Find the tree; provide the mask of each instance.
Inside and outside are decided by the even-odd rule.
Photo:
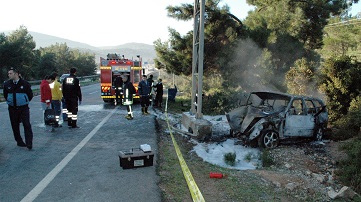
[[[309,62],[304,58],[301,59],[296,61],[294,67],[290,67],[292,68],[287,72],[286,77],[286,83],[288,90],[288,92],[292,94],[305,95],[313,95],[316,90],[317,92],[317,86],[315,82],[315,74],[316,64],[313,62]]]
[[[70,68],[73,67],[73,63],[74,59],[73,54],[72,54],[70,49],[65,42],[61,44],[57,43],[48,47],[40,48],[39,51],[41,52],[41,56],[52,53],[55,57],[54,60],[55,58],[56,72],[58,72],[60,74],[64,73],[68,73]]]
[[[94,74],[96,70],[96,66],[94,58],[94,54],[87,53],[83,53],[78,50],[72,50],[65,44],[67,43],[61,44],[55,43],[57,44],[44,48],[40,48],[41,56],[41,61],[48,66],[46,66],[47,72],[56,72],[59,74],[68,73],[70,68],[73,67],[77,68],[77,75],[79,76],[90,75]]]
[[[249,36],[253,39],[260,48],[270,53],[266,55],[272,57],[266,59],[270,64],[263,68],[270,68],[274,75],[280,75],[274,79],[270,80],[270,84],[276,85],[278,89],[282,91],[285,78],[280,78],[299,60],[304,58],[308,61],[313,61],[317,64],[320,59],[319,55],[314,50],[322,47],[323,29],[331,15],[337,15],[342,13],[347,7],[346,0],[328,0],[324,1],[314,0],[307,1],[287,0],[274,1],[264,0],[248,0],[247,3],[256,6],[255,10],[251,11],[246,19],[243,23],[249,32]]]
[[[7,74],[8,67],[14,67],[20,70],[22,76],[28,80],[39,80],[52,73],[56,72],[60,74],[64,73],[68,73],[71,67],[76,67],[78,70],[78,76],[82,76],[95,74],[97,65],[95,64],[94,54],[80,52],[79,50],[72,50],[65,44],[59,44],[57,43],[48,47],[42,48],[38,50],[35,49],[36,45],[32,37],[24,26],[23,26],[11,33],[7,37],[4,33],[0,33],[0,78],[2,82],[8,79]]]
[[[77,75],[80,76],[94,75],[95,74],[97,65],[96,64],[94,59],[96,55],[88,53],[83,53],[78,50],[73,50],[72,53],[74,57],[74,62],[73,60],[74,65],[77,69]]]
[[[28,32],[26,27],[20,25],[20,28],[10,33],[10,35],[6,36],[3,33],[0,39],[1,44],[0,51],[1,64],[0,68],[3,70],[1,72],[3,73],[7,71],[7,68],[12,67],[18,68],[22,76],[27,79],[32,79],[30,73],[33,67],[36,62],[35,60],[36,56],[36,52],[35,48],[36,46],[35,42],[32,37]],[[8,78],[2,74],[2,82]]]
[[[320,87],[321,91],[325,93],[327,97],[327,103],[329,111],[329,116],[331,121],[334,121],[342,116],[347,114],[351,101],[360,95],[361,89],[361,63],[356,60],[356,59],[349,56],[335,56],[328,59],[324,63],[321,68]]]
[[[57,66],[55,60],[56,62],[56,55],[53,53],[46,53],[42,55],[41,54],[39,61],[39,63],[37,67],[38,79],[40,77],[41,79],[48,75],[52,74],[54,72],[58,72],[56,66]]]
[[[224,54],[223,52],[237,40],[242,32],[242,26],[241,21],[237,19],[234,15],[230,14],[227,6],[220,8],[216,5],[221,1],[217,0],[210,0],[206,2],[205,30],[204,61],[204,74],[209,75],[220,71],[221,67],[219,64],[219,60]],[[154,42],[155,48],[157,55],[155,62],[157,68],[163,68],[178,75],[181,74],[190,75],[192,71],[193,31],[188,32],[185,36],[181,36],[176,30],[169,28],[170,36],[169,41],[163,42],[159,40]],[[168,16],[180,20],[189,20],[193,18],[193,6],[189,4],[183,4],[180,6],[167,6]]]
[[[327,21],[331,16],[340,15],[352,5],[352,3],[357,3],[358,0],[349,1],[343,0],[324,0],[326,1],[314,0],[303,1],[295,0],[282,0],[278,1],[260,0],[247,0],[247,3],[253,5],[257,8],[249,14],[250,19],[255,18],[252,16],[258,16],[258,18],[263,20],[252,24],[248,23],[244,23],[251,29],[258,29],[262,26],[264,30],[269,30],[270,35],[268,36],[269,41],[275,42],[278,36],[286,34],[292,36],[306,46],[304,47],[309,50],[320,48],[322,45],[322,41],[323,29],[327,23]]]
[[[330,23],[324,28],[324,36],[323,41],[324,45],[320,51],[319,51],[323,58],[328,58],[335,54],[344,56],[347,55],[355,55],[360,61],[361,57],[361,47],[360,43],[361,39],[361,35],[358,33],[361,33],[360,19],[352,18],[344,21],[340,18],[334,17]]]

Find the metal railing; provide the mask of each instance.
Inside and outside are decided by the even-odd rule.
[[[76,77],[82,82],[95,81],[100,78],[100,75],[90,75],[90,76]],[[38,89],[40,89],[40,85],[42,80],[37,80],[33,81],[28,81],[31,85],[33,90]],[[4,86],[0,85],[0,94],[2,94],[2,87]]]
[[[76,77],[81,81],[95,81],[97,78],[98,80],[100,75],[92,75],[90,76]],[[32,85],[40,85],[42,80],[36,80],[34,81],[27,81]]]

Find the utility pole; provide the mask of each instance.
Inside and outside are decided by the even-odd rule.
[[[193,47],[192,70],[192,80],[191,111],[192,114],[195,114],[195,119],[199,119],[203,118],[202,109],[202,102],[203,74],[204,40],[204,22],[205,4],[205,0],[195,0],[194,5],[194,18],[193,41]]]

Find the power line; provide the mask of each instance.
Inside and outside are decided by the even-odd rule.
[[[341,22],[333,23],[325,26],[325,28],[328,27],[345,26],[347,25],[351,25],[360,24],[361,23],[361,19],[351,19],[353,20],[349,20]]]

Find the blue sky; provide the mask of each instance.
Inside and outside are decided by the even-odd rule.
[[[155,40],[160,39],[164,41],[168,39],[168,27],[173,28],[183,34],[193,29],[193,21],[185,22],[177,21],[167,17],[167,13],[165,9],[168,5],[179,5],[182,3],[193,3],[195,0],[174,0],[170,1],[160,0],[105,0],[101,1],[95,0],[91,1],[79,0],[22,0],[10,1],[8,0],[0,3],[3,9],[0,13],[0,32],[15,30],[24,25],[30,31],[46,34],[84,43],[95,46],[113,46],[133,42],[152,44]],[[230,8],[231,13],[242,19],[246,18],[248,11],[253,8],[247,4],[245,0],[223,0],[220,5],[228,4]],[[354,10],[361,12],[360,2]]]

